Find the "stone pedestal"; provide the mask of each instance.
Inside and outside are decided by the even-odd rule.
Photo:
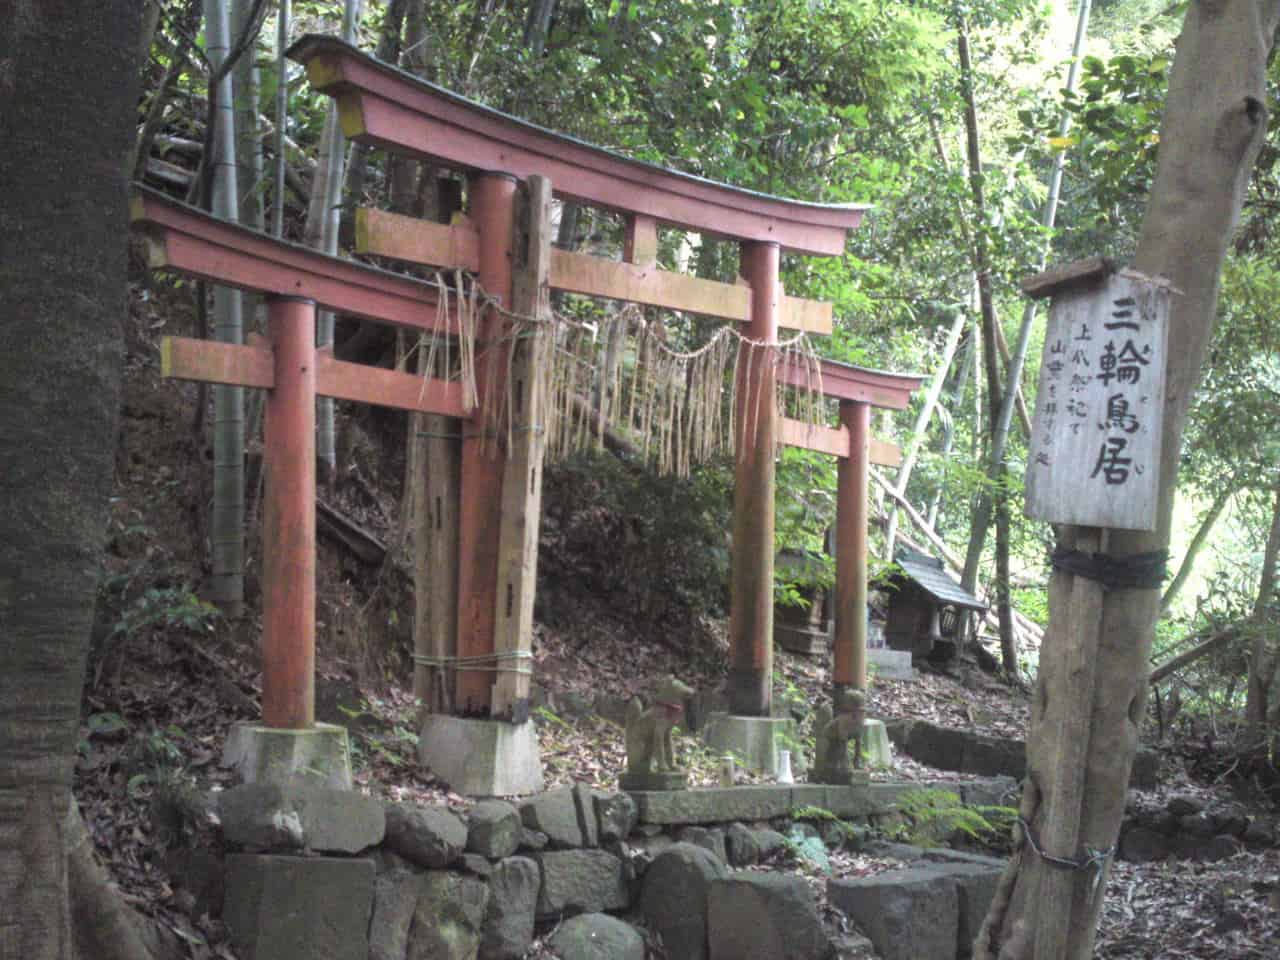
[[[245,783],[285,784],[299,780],[338,790],[352,790],[352,781],[349,738],[345,727],[317,722],[312,728],[298,730],[273,728],[251,723],[237,723],[232,726],[224,746],[221,764],[237,771]]]
[[[535,728],[531,722],[512,724],[501,721],[467,719],[434,713],[428,716],[421,730],[418,752],[419,761],[459,793],[469,796],[505,796],[536,793],[544,788],[543,774]]]
[[[889,768],[892,764],[892,751],[886,727],[883,721],[872,719],[864,721],[863,740],[864,766],[871,769],[882,768]]]
[[[790,730],[791,721],[787,718],[746,716],[717,713],[710,716],[701,737],[717,754],[731,754],[744,766],[754,771],[774,775],[778,772],[778,739]]]

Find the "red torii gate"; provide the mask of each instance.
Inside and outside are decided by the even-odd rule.
[[[532,313],[549,288],[722,317],[743,323],[748,338],[777,344],[779,326],[825,334],[831,327],[830,305],[786,296],[777,277],[780,252],[838,255],[863,209],[783,200],[640,163],[501,114],[409,76],[333,38],[306,37],[290,49],[317,88],[336,96],[345,133],[351,138],[461,170],[469,176],[470,215],[445,226],[371,210],[360,210],[357,233],[361,252],[476,273],[485,292],[516,313]],[[457,316],[443,316],[434,285],[320,254],[207,216],[147,191],[135,197],[134,218],[150,235],[153,265],[270,295],[271,342],[239,346],[170,338],[163,349],[165,375],[268,388],[264,585],[264,723],[298,730],[313,723],[314,577],[314,395],[320,394],[466,419],[460,489],[455,702],[468,710],[520,721],[528,692],[528,674],[491,677],[470,665],[502,654],[528,655],[536,564],[541,448],[537,430],[516,431],[510,448],[481,442],[496,413],[465,407],[461,384],[342,362],[313,346],[309,326],[317,303],[336,312],[432,332],[459,333]],[[823,391],[841,400],[841,428],[816,428],[778,417],[769,401],[776,379],[803,386],[805,373],[794,367],[757,364],[738,389],[740,416],[735,484],[730,693],[733,712],[759,716],[769,714],[772,650],[774,448],[781,441],[841,456],[835,682],[864,685],[866,486],[868,460],[894,462],[895,450],[869,438],[869,405],[903,408],[921,379],[823,363]],[[624,212],[627,226],[624,263],[550,248],[551,177],[560,196]],[[740,241],[744,285],[724,284],[661,270],[655,265],[659,222]],[[518,176],[528,181],[528,227],[516,235]],[[483,319],[476,338],[495,341],[504,323],[496,312]]]

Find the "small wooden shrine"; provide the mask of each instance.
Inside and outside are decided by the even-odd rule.
[[[883,585],[890,601],[884,632],[886,645],[892,649],[912,652],[913,660],[923,659],[946,660],[954,656],[963,634],[970,611],[986,611],[986,605],[967,591],[947,574],[942,560],[904,549],[896,557],[898,570],[884,579]]]

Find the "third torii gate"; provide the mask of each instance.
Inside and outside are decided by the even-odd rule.
[[[335,96],[347,137],[461,172],[467,177],[468,212],[444,224],[362,209],[357,222],[358,251],[474,275],[490,301],[474,332],[477,343],[493,347],[510,331],[511,316],[535,318],[545,311],[551,289],[727,318],[757,345],[777,345],[780,327],[820,334],[831,331],[831,305],[787,296],[778,281],[781,254],[839,255],[863,208],[783,200],[641,163],[507,116],[409,76],[333,38],[310,36],[289,50],[318,89]],[[454,676],[453,702],[464,717],[422,738],[424,757],[459,791],[477,793],[522,793],[541,785],[536,752],[532,764],[502,757],[504,730],[526,728],[542,453],[537,411],[536,338],[511,339],[507,362],[476,366],[477,393],[470,399],[457,382],[341,364],[326,353],[295,344],[311,306],[273,305],[273,343],[239,348],[175,339],[167,348],[169,374],[272,389],[267,457],[268,537],[278,512],[303,514],[313,509],[314,467],[288,438],[311,429],[301,409],[315,392],[441,414],[462,420],[456,503],[431,503],[431,533],[456,543],[451,630],[429,658]],[[894,450],[869,438],[870,405],[903,409],[921,378],[822,363],[822,391],[841,402],[840,428],[814,427],[778,415],[773,399],[777,383],[811,387],[800,365],[774,361],[739,367],[731,603],[730,710],[746,717],[767,717],[771,706],[775,447],[787,442],[841,456],[836,683],[864,685],[866,496],[868,462],[893,462]],[[162,244],[164,266],[251,289],[310,298],[324,306],[440,335],[463,336],[459,320],[430,285],[316,255],[150,197],[135,214]],[[303,683],[314,641],[314,594],[296,586],[314,574],[314,534],[276,543],[277,562],[264,568],[266,664],[302,664],[278,676],[285,688]],[[662,270],[655,264],[659,223],[740,242],[740,283],[726,284]],[[558,197],[621,212],[626,224],[623,262],[551,248],[552,190]],[[266,723],[306,728],[312,721],[308,697],[266,684]],[[487,399],[511,392],[515,402],[500,411]],[[295,370],[311,371],[294,387]]]

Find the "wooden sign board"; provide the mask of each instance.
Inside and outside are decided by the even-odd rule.
[[[1169,287],[1135,273],[1121,271],[1095,284],[1064,288],[1053,298],[1046,332],[1026,478],[1026,515],[1054,523],[1142,530],[1155,528],[1165,389]]]

